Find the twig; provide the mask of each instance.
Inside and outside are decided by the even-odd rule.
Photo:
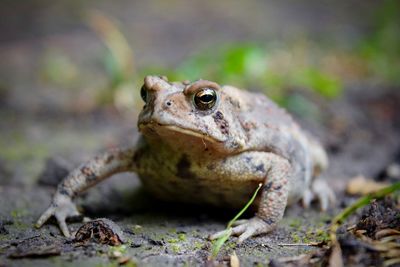
[[[323,242],[312,242],[310,243],[282,243],[277,245],[280,246],[305,246],[316,247],[320,247],[325,243]]]

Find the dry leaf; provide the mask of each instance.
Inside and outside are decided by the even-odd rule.
[[[379,231],[375,233],[375,237],[376,239],[380,239],[386,236],[396,235],[400,235],[400,231],[399,230],[387,228],[388,229],[384,229]]]
[[[240,267],[240,263],[239,259],[234,251],[233,253],[230,257],[230,266],[233,267]]]
[[[378,182],[368,179],[361,175],[359,175],[350,179],[349,183],[348,183],[346,188],[346,192],[351,195],[365,195],[376,192],[385,187],[391,184],[388,183]]]
[[[329,267],[341,267],[345,266],[343,264],[341,247],[340,247],[339,243],[335,243],[334,245],[333,243],[331,254],[329,258]]]

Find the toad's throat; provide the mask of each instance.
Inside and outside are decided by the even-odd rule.
[[[174,125],[165,125],[158,123],[148,123],[144,124],[140,124],[139,127],[140,130],[147,127],[151,128],[157,132],[157,129],[163,130],[167,130],[173,132],[180,133],[188,136],[192,136],[211,143],[220,143],[224,142],[216,139],[215,139],[208,135],[194,131],[190,129],[184,128]]]

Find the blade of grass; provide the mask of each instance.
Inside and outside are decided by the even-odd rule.
[[[246,204],[239,212],[228,224],[224,234],[214,242],[212,249],[212,252],[211,259],[215,259],[219,253],[219,252],[227,240],[228,240],[232,233],[232,226],[235,221],[243,214],[254,201],[256,197],[258,192],[262,186],[262,183],[260,183],[251,198]]]
[[[114,82],[122,82],[129,79],[135,73],[135,69],[132,50],[128,43],[128,42],[124,35],[119,28],[117,22],[113,20],[101,12],[94,10],[89,13],[88,20],[88,24],[101,39],[108,49],[111,54],[111,57],[114,62],[113,69],[111,75],[113,76]]]
[[[254,193],[252,197],[242,209],[232,220],[228,223],[227,228],[231,228],[231,227],[236,220],[243,214],[254,201],[256,197],[258,192],[262,186],[262,183],[260,183]]]
[[[225,231],[224,235],[217,239],[214,243],[212,249],[212,254],[211,258],[214,259],[216,258],[218,254],[222,247],[229,238],[231,236],[232,232],[232,228],[227,228]]]

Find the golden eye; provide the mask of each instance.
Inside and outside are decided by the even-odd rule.
[[[213,108],[217,101],[217,95],[216,91],[210,88],[202,88],[202,89],[195,93],[194,96],[193,101],[196,107],[201,110],[207,110]]]
[[[141,97],[145,103],[146,101],[147,103],[147,89],[146,91],[144,84],[141,88],[140,93]]]

